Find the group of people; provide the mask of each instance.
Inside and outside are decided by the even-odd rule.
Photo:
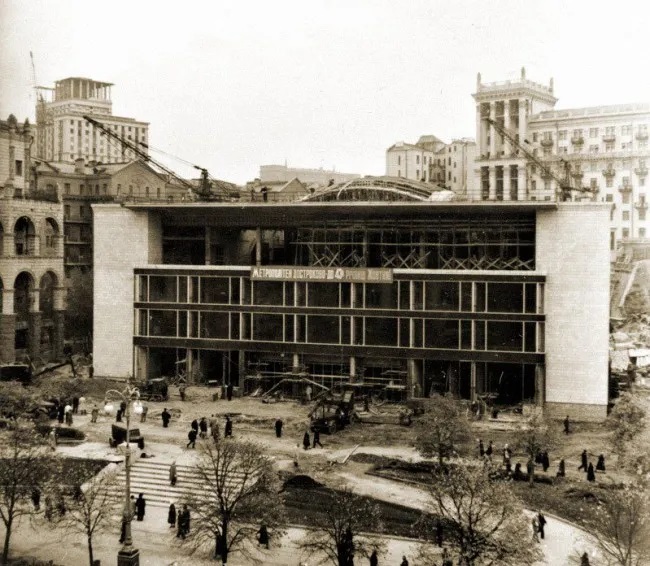
[[[56,406],[57,418],[59,425],[64,423],[69,426],[72,426],[73,422],[73,415],[78,414],[79,410],[80,398],[75,396],[69,401],[59,402]]]
[[[198,436],[202,439],[206,439],[209,433],[216,445],[219,440],[219,424],[216,415],[212,415],[209,421],[203,416],[200,420],[194,419],[191,423],[191,427],[188,433],[188,442],[186,446],[188,448],[196,448],[196,440]],[[233,429],[233,423],[230,415],[226,415],[226,420],[224,426],[224,437],[227,438],[232,437]]]
[[[323,446],[320,441],[320,432],[316,427],[313,431],[313,436],[314,437],[310,438],[309,430],[306,430],[303,437],[303,449],[307,450],[311,448],[316,448],[317,445],[323,448]]]
[[[545,537],[545,526],[547,522],[546,518],[540,510],[537,515],[532,518],[533,541],[538,542]]]
[[[587,481],[594,482],[596,481],[595,471],[599,471],[606,472],[605,459],[603,454],[599,455],[595,469],[594,468],[593,463],[589,462],[589,457],[586,448],[581,454],[581,463],[579,467],[578,466],[578,471],[583,470],[587,473]]]
[[[177,511],[174,503],[172,502],[169,507],[167,521],[169,525],[169,528],[173,528],[177,527],[177,536],[175,537],[185,539],[190,532],[190,524],[191,516],[187,505],[184,505],[182,509],[177,513]]]

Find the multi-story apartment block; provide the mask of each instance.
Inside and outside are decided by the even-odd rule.
[[[93,235],[91,202],[126,201],[134,202],[147,201],[178,201],[186,195],[187,189],[171,183],[163,176],[141,161],[133,161],[125,163],[100,164],[96,162],[87,162],[82,158],[77,158],[74,163],[35,160],[33,171],[35,186],[50,193],[58,193],[63,201],[65,245],[65,271],[67,277],[74,268],[86,271],[92,267],[92,245]]]
[[[650,156],[648,145],[648,130],[650,126],[650,104],[629,104],[560,110],[553,109],[557,101],[553,94],[553,81],[547,86],[527,80],[523,68],[520,80],[495,83],[482,83],[480,73],[477,80],[477,92],[473,95],[477,103],[477,129],[478,153],[475,173],[476,187],[469,197],[476,200],[554,200],[560,193],[560,184],[592,191],[572,192],[573,198],[590,199],[612,203],[610,245],[613,250],[617,239],[644,238],[650,235],[650,219],[647,214],[646,181]],[[491,121],[510,133],[515,143],[500,134]],[[534,158],[526,157],[522,147]]]
[[[63,268],[63,246],[61,230],[63,223],[62,206],[55,192],[41,191],[30,184],[32,131],[28,121],[21,128],[12,114],[7,121],[0,121],[0,362],[9,363],[29,357],[33,361],[59,358],[62,354],[65,299]]]
[[[434,135],[424,135],[414,144],[410,144],[400,141],[388,148],[386,152],[386,176],[403,178],[423,182],[439,183],[443,170],[439,169],[445,144]]]
[[[465,138],[454,140],[444,150],[442,157],[445,162],[446,176],[443,183],[445,187],[451,190],[457,195],[462,197],[466,197],[474,192],[474,171],[476,155],[476,144],[473,139]]]
[[[91,124],[84,120],[83,115],[91,115],[117,134],[139,146],[143,151],[147,153],[148,133],[148,122],[112,115],[111,84],[86,78],[67,78],[56,82],[53,89],[40,88],[36,109],[36,157],[50,161],[73,162],[79,158],[105,163],[126,162],[136,157],[131,150],[127,149],[120,144],[112,142]]]

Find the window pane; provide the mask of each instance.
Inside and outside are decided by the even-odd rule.
[[[139,335],[144,336],[148,336],[148,328],[147,324],[148,318],[148,311],[144,309],[140,309],[138,312],[139,316]]]
[[[479,321],[474,321],[474,328],[475,336],[474,349],[479,350],[485,350],[485,321]]]
[[[526,284],[525,289],[525,302],[526,300],[525,311],[527,313],[536,313],[537,290],[537,286],[534,282],[530,284]]]
[[[139,291],[138,300],[141,302],[146,302],[148,299],[148,276],[144,275],[139,277]]]
[[[178,337],[187,337],[187,311],[178,311]]]
[[[350,344],[351,334],[351,322],[352,318],[349,316],[342,316],[341,319],[341,344]]]
[[[519,283],[488,283],[488,312],[523,312],[523,285]]]
[[[205,277],[201,277],[201,303],[210,304],[228,304],[229,300],[229,278]]]
[[[335,316],[316,316],[310,315],[308,318],[308,343],[318,343],[339,344],[339,317]]]
[[[425,310],[458,310],[459,299],[458,292],[458,282],[425,282]]]
[[[253,329],[253,340],[275,341],[274,342],[282,341],[283,334],[282,330],[283,324],[283,315],[265,314],[254,314]]]
[[[294,290],[295,282],[285,282],[284,285],[285,300],[284,305],[289,306],[294,306]]]
[[[536,322],[525,322],[525,352],[536,352]]]
[[[183,303],[187,302],[187,277],[181,275],[178,279],[178,301]]]
[[[308,283],[307,287],[308,293],[308,306],[315,307],[328,307],[335,308],[339,306],[339,289],[337,283]]]
[[[341,299],[340,306],[343,308],[349,308],[351,299],[351,283],[339,283],[340,291],[340,301]]]
[[[399,337],[399,345],[402,347],[409,347],[410,339],[410,319],[406,318],[400,318],[399,321],[400,336]]]
[[[459,345],[459,321],[454,319],[450,320],[440,319],[426,319],[424,323],[425,327],[425,347],[443,349],[458,349]]]
[[[200,316],[201,324],[201,328],[200,337],[210,339],[228,339],[228,325],[229,317],[228,313],[212,312],[208,312],[202,311]]]
[[[472,338],[472,321],[464,320],[461,323],[461,349],[466,350],[472,350],[471,336]]]
[[[240,317],[239,313],[230,313],[230,339],[235,340],[239,340],[240,336],[239,327],[240,329],[239,321]]]
[[[365,284],[366,300],[366,308],[397,309],[397,286],[393,284]]]
[[[399,281],[400,297],[400,309],[405,310],[410,310],[410,281]]]
[[[521,352],[523,340],[522,335],[522,322],[487,321],[487,348],[488,350]]]
[[[149,302],[176,302],[176,276],[149,276]]]
[[[472,282],[462,282],[461,285],[461,310],[465,312],[471,312],[472,308]]]
[[[476,312],[485,312],[485,290],[486,284],[483,282],[476,282],[475,285],[475,294],[476,292],[475,298],[476,304],[475,306]]]
[[[413,310],[422,310],[423,306],[423,283],[420,281],[414,281],[413,284]]]
[[[239,277],[230,278],[230,304],[240,304],[240,289],[241,281]]]
[[[156,310],[149,310],[149,336],[159,336],[176,337],[176,311],[172,310],[168,311]]]
[[[366,317],[365,322],[366,334],[365,345],[371,345],[397,346],[397,318],[375,317]]]

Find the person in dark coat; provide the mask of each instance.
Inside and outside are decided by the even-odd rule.
[[[530,476],[534,474],[534,465],[532,459],[529,459],[527,462],[526,467],[527,465],[527,473],[530,480]]]
[[[195,418],[191,423],[191,428],[198,433],[199,427],[198,421]]]
[[[178,527],[177,534],[177,538],[185,538],[190,531],[190,513],[186,505],[184,505],[182,511],[179,513],[177,523]]]
[[[436,544],[438,547],[442,547],[443,541],[443,528],[442,524],[440,520],[436,520],[436,532],[435,536],[436,540]]]
[[[169,528],[174,528],[176,524],[177,515],[176,510],[174,503],[170,503],[167,521],[169,525]]]
[[[228,385],[227,383],[226,392],[227,400],[230,401],[232,400],[233,394],[233,386],[230,382]]]
[[[542,463],[543,471],[546,472],[550,466],[550,461],[548,451],[545,450],[542,454]]]
[[[65,414],[64,407],[63,403],[58,406],[57,413],[57,419],[60,424],[64,423]]]
[[[401,566],[409,566],[409,563],[405,555],[403,555],[402,561],[400,565]]]
[[[277,418],[275,422],[275,429],[277,439],[282,437],[282,432],[283,422],[281,418]]]
[[[224,429],[225,433],[225,437],[232,437],[233,425],[232,421],[230,418],[230,416],[226,416],[226,421]]]
[[[122,410],[120,409],[118,409],[116,413],[116,422],[122,422]]]
[[[265,546],[269,550],[269,537],[268,530],[265,524],[262,523],[258,532],[258,542],[260,546]]]
[[[75,396],[72,400],[72,410],[73,414],[78,414],[79,402],[80,402],[79,398]]]
[[[493,443],[494,442],[490,441],[487,448],[485,453],[490,460],[492,460],[491,459],[493,452]]]
[[[567,436],[570,432],[570,423],[569,416],[567,415],[563,422],[564,426],[564,432]]]
[[[123,416],[126,412],[127,407],[127,403],[124,401],[123,400],[120,404],[120,409]]]
[[[519,463],[516,463],[513,475],[513,479],[517,481],[523,479],[523,475],[521,471],[521,463],[517,462]]]
[[[480,458],[483,458],[485,454],[485,450],[484,448],[483,441],[481,440],[479,440],[479,447],[478,445],[479,450],[479,454]]]
[[[605,459],[603,454],[600,454],[597,461],[596,470],[599,471],[605,472],[606,470],[605,463]]]
[[[171,465],[169,471],[170,486],[175,486],[177,481],[177,470],[176,463],[174,460]]]
[[[205,439],[207,435],[208,425],[207,421],[205,417],[201,417],[201,419],[199,423],[200,437]]]
[[[592,482],[596,481],[594,468],[592,463],[589,463],[587,471],[587,481]]]
[[[188,449],[190,446],[195,449],[195,446],[197,434],[196,430],[192,429],[191,429],[188,434],[188,438],[189,440],[186,446]]]
[[[545,533],[544,529],[547,522],[544,516],[540,510],[538,513],[538,526],[539,532],[541,539],[545,539]]]
[[[580,566],[590,566],[590,561],[587,552],[584,552],[580,560]]]
[[[565,477],[565,460],[561,459],[558,466],[558,470],[556,476],[557,477]]]
[[[162,413],[161,416],[164,428],[167,428],[171,419],[171,415],[168,411],[167,408],[164,408]]]
[[[137,521],[142,521],[144,517],[145,513],[146,500],[144,498],[143,493],[140,493],[135,503],[136,507],[136,515]]]
[[[184,384],[180,384],[182,385],[179,385],[179,394],[181,398],[181,401],[185,401],[186,397],[186,387]]]
[[[587,471],[588,465],[588,456],[586,448],[582,453],[581,456],[581,465],[578,467],[578,471],[583,470]]]
[[[31,499],[33,503],[34,507],[36,511],[40,510],[40,503],[41,493],[37,486],[32,489],[31,495]]]
[[[317,445],[323,448],[323,446],[320,441],[320,431],[317,429],[313,431],[313,442],[312,446],[314,449]]]
[[[310,436],[308,431],[305,431],[303,438],[303,448],[304,450],[308,450],[310,447],[311,442],[310,441]]]

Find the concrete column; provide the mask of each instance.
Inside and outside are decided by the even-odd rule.
[[[29,312],[38,312],[40,304],[40,289],[33,289],[29,291],[30,299]]]
[[[64,338],[65,318],[65,312],[61,310],[55,310],[53,314],[53,321],[54,327],[53,338],[53,342],[51,346],[52,357],[55,359],[60,359],[63,355]]]
[[[489,147],[490,154],[490,158],[493,159],[496,157],[496,138],[497,132],[491,124],[489,129],[490,135],[490,149]],[[493,101],[488,104],[490,104],[490,110],[489,114],[490,120],[495,121],[495,102]]]
[[[54,310],[65,311],[66,307],[67,289],[64,287],[56,287],[53,291],[53,306]]]
[[[41,332],[42,322],[42,313],[39,311],[32,311],[29,313],[28,322],[29,326],[28,330],[29,334],[28,352],[31,358],[37,357],[40,353]]]
[[[261,228],[257,227],[255,231],[256,245],[256,266],[260,266],[262,262],[262,233]]]
[[[3,312],[0,316],[0,361],[7,363],[15,362],[15,327],[16,315]]]
[[[476,401],[476,380],[477,376],[476,367],[476,362],[471,362],[470,377],[470,401],[472,402]]]
[[[510,195],[510,171],[508,165],[503,165],[503,199],[507,201],[507,200],[511,200]]]
[[[526,183],[526,168],[524,164],[520,164],[518,167],[518,200],[526,200],[528,199]]]
[[[349,369],[350,381],[353,382],[356,376],[356,357],[354,356],[350,356],[349,359]]]
[[[481,104],[477,102],[476,107],[476,139],[478,156],[480,156],[484,151],[483,126],[481,118]]]
[[[525,145],[524,140],[526,137],[527,121],[526,102],[526,98],[519,98],[519,126],[518,130],[519,138],[519,143]]]
[[[509,100],[504,100],[504,129],[510,134],[510,107]],[[502,148],[506,156],[510,156],[512,149],[509,141],[504,135],[504,139]]]
[[[362,254],[363,252],[363,265],[364,267],[368,266],[369,249],[368,246],[368,233],[367,229],[364,229],[363,231]]]
[[[211,250],[211,234],[212,230],[209,226],[205,226],[205,246],[204,250],[205,254],[205,265],[212,265]]]
[[[297,370],[300,366],[300,359],[299,354],[295,353],[292,356],[292,369]]]
[[[492,165],[489,170],[489,200],[496,200],[496,168]]]
[[[545,367],[541,364],[537,364],[535,367],[535,404],[538,406],[543,407],[545,403]]]
[[[422,376],[421,367],[418,363],[419,360],[413,359],[407,359],[407,380],[406,387],[407,399],[412,399],[412,398],[425,396],[426,394],[423,395],[424,385],[422,381]]]
[[[31,237],[29,235],[27,238],[27,244],[30,254],[35,257],[39,257],[41,254],[41,235],[36,235]]]

